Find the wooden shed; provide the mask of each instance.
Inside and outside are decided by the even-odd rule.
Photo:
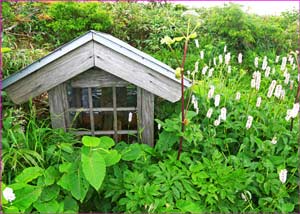
[[[3,80],[3,87],[13,102],[20,104],[44,92],[48,92],[52,128],[63,128],[67,131],[74,130],[80,135],[110,135],[117,141],[134,134],[141,133],[141,141],[153,146],[154,112],[154,95],[158,96],[172,102],[178,101],[181,96],[180,83],[175,77],[173,69],[159,61],[116,38],[108,34],[90,31],[85,34],[66,44],[18,72]],[[189,82],[185,79],[185,86],[189,86]]]

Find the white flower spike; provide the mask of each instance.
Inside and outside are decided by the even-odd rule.
[[[249,115],[246,123],[246,129],[250,129],[252,125],[253,117]]]
[[[129,124],[132,120],[132,116],[133,116],[132,112],[129,112],[128,119]]]
[[[279,174],[279,179],[283,185],[285,183],[287,179],[287,175],[288,171],[285,169],[284,169],[280,171]]]
[[[220,102],[220,96],[218,93],[215,97],[215,103],[214,101],[215,107],[219,106]]]
[[[235,100],[239,101],[241,96],[241,94],[242,93],[238,92],[236,94]]]
[[[272,139],[271,143],[274,145],[277,144],[277,139],[275,135]]]
[[[242,63],[242,59],[243,57],[242,53],[239,53],[238,58],[238,63],[241,64]]]
[[[213,114],[213,110],[214,109],[210,108],[209,109],[207,112],[206,116],[207,118],[211,118],[212,112]]]

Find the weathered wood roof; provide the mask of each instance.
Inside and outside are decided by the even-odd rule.
[[[154,94],[172,102],[177,101],[180,97],[180,82],[175,77],[173,69],[145,53],[114,37],[108,34],[92,31],[90,31],[85,34],[64,45],[42,58],[7,78],[2,83],[3,89],[7,89],[7,92],[14,102],[21,103],[32,97],[36,96],[77,75],[92,67],[97,67],[136,85]],[[190,86],[190,82],[185,79],[184,83],[186,87]]]

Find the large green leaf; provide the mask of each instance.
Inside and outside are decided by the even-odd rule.
[[[44,187],[46,188],[43,188],[40,198],[40,201],[43,202],[52,201],[50,200],[56,199],[59,194],[60,188],[58,185],[54,184],[55,185]]]
[[[100,138],[100,143],[99,145],[101,148],[108,149],[114,146],[115,144],[114,140],[112,138],[105,136],[101,137]]]
[[[64,174],[58,182],[57,184],[61,186],[63,188],[71,192],[72,195],[78,200],[83,201],[87,193],[89,187],[89,183],[88,182],[85,178],[82,171],[82,168],[78,166],[79,165],[75,163],[70,166],[72,167],[68,166],[69,171]]]
[[[201,212],[205,211],[202,209],[204,208],[199,207],[201,206],[196,203],[191,201],[182,200],[178,200],[176,203],[176,207],[180,209],[180,211],[185,212],[193,212],[191,213],[198,212],[196,213]]]
[[[77,212],[78,212],[79,208],[79,207],[76,200],[75,200],[70,196],[66,196],[64,199],[64,210],[73,211],[70,213]]]
[[[12,205],[18,208],[19,208],[20,211],[23,212],[33,204],[39,197],[42,191],[43,190],[39,187],[32,186],[30,185],[26,185],[25,187],[18,189],[14,191],[16,197],[15,201],[12,202]]]
[[[91,147],[97,147],[100,143],[100,138],[88,136],[84,136],[82,139],[82,143],[86,146]]]
[[[100,150],[99,152],[103,157],[105,161],[105,165],[108,167],[109,166],[111,166],[119,162],[121,158],[121,154],[119,154],[117,150],[106,151],[102,151]]]
[[[127,147],[127,148],[123,150],[121,154],[122,154],[122,160],[128,161],[132,161],[137,159],[143,155],[144,153],[142,147],[141,148],[140,144],[131,144],[131,145]]]
[[[48,185],[52,185],[55,181],[55,180],[59,178],[59,173],[57,169],[55,167],[51,166],[49,168],[45,170],[44,177],[45,177],[44,181],[45,185],[50,186]]]
[[[45,171],[41,168],[36,166],[37,167],[29,167],[23,170],[21,174],[18,175],[15,179],[16,182],[21,183],[27,183],[33,180],[42,175],[43,175],[43,171]]]
[[[102,156],[99,152],[95,151],[86,152],[86,150],[82,150],[81,163],[82,161],[82,167],[85,177],[90,184],[98,191],[104,179],[106,171],[106,167],[104,158]]]
[[[37,209],[38,212],[43,213],[58,213],[60,210],[60,205],[56,200],[52,200],[48,202],[39,202],[41,201],[35,202],[33,206]]]

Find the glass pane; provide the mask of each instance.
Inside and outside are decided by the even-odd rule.
[[[99,112],[95,111],[94,113],[94,117],[95,131],[112,130],[114,130],[113,125],[114,118],[113,116],[113,112]]]
[[[117,107],[136,107],[137,105],[137,91],[135,86],[133,85],[129,85],[126,87],[118,87],[116,88],[117,102]]]
[[[70,112],[70,118],[71,126],[72,128],[81,129],[89,130],[91,129],[90,118],[90,113],[87,111],[83,111],[85,112]]]
[[[136,112],[122,111],[118,112],[117,113],[117,118],[118,130],[137,130],[137,117]],[[131,120],[131,121],[128,120],[132,119]],[[131,117],[130,115],[131,112]]]
[[[113,107],[113,92],[112,88],[108,88],[106,87],[104,88],[92,88],[93,106],[94,108],[107,107]]]
[[[117,135],[117,142],[123,141],[127,143],[131,143],[138,142],[137,134],[119,134],[121,135]]]
[[[88,88],[72,88],[71,86],[67,87],[67,90],[69,106],[72,108],[87,108],[89,107],[88,92]]]

